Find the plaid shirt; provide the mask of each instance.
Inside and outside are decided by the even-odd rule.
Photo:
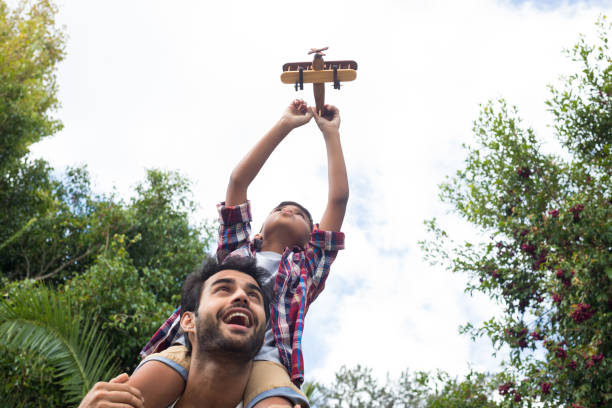
[[[304,381],[304,367],[301,343],[305,317],[309,306],[323,290],[331,265],[339,250],[344,248],[344,236],[342,232],[325,231],[319,230],[317,225],[312,232],[310,242],[305,249],[295,248],[286,248],[282,255],[270,305],[270,318],[275,340],[282,362],[291,375],[291,379],[298,387]],[[222,202],[218,206],[220,224],[217,256],[220,263],[228,256],[255,256],[256,249],[250,240],[251,230],[250,223],[252,219],[249,201],[240,205],[226,207]],[[142,357],[169,347],[178,330],[180,311],[178,308],[160,328],[141,352]]]

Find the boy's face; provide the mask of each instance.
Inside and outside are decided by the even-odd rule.
[[[288,203],[288,205],[280,206],[276,208],[269,214],[264,223],[262,230],[264,240],[269,239],[276,239],[283,240],[287,246],[297,245],[303,247],[309,242],[311,233],[309,218],[306,213],[297,206]]]

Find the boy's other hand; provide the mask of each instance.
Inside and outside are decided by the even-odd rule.
[[[323,110],[322,115],[318,115],[314,106],[309,108],[318,126],[324,135],[325,137],[330,132],[338,132],[340,124],[340,117],[338,108],[332,105],[326,104]]]
[[[300,99],[296,99],[291,103],[285,111],[281,118],[281,122],[287,126],[291,130],[298,127],[303,125],[309,122],[313,116],[312,112],[304,101]]]

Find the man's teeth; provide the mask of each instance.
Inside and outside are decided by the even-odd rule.
[[[233,312],[225,319],[226,323],[230,323],[233,319],[237,318],[241,320],[242,324],[243,322],[245,326],[250,326],[250,321],[249,316],[241,312]]]

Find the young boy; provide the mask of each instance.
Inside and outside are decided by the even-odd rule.
[[[258,265],[267,270],[268,276],[264,283],[264,290],[271,292],[270,317],[263,346],[255,358],[251,375],[245,390],[243,404],[247,408],[308,406],[308,400],[298,388],[303,381],[303,361],[301,345],[304,318],[310,304],[323,289],[330,267],[339,249],[344,249],[344,234],[339,231],[343,221],[349,192],[346,170],[339,135],[340,118],[338,109],[329,105],[325,106],[324,116],[320,116],[302,100],[296,100],[288,107],[279,121],[247,154],[232,171],[224,202],[219,204],[220,226],[217,256],[221,263],[227,256],[244,256],[255,257]],[[296,202],[281,202],[267,217],[259,234],[251,241],[251,213],[247,193],[248,187],[276,147],[292,130],[309,122],[313,117],[322,133],[326,144],[328,163],[328,194],[327,205],[320,223],[314,226],[309,212]],[[143,392],[147,407],[166,406],[181,394],[186,380],[189,363],[183,336],[178,336],[178,310],[156,333],[141,354],[148,355],[129,381]]]

